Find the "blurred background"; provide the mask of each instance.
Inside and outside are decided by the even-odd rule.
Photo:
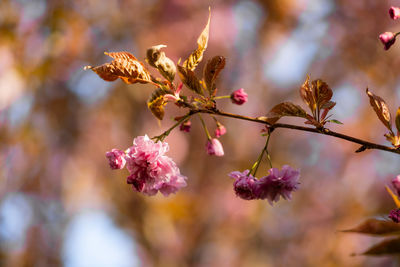
[[[400,31],[400,24],[389,19],[388,10],[391,5],[399,5],[400,1],[286,0],[232,0],[228,1],[160,0],[122,0],[118,1],[74,0],[1,0],[0,8],[0,266],[7,266],[347,266],[398,266],[392,257],[351,256],[380,241],[376,238],[338,232],[352,227],[371,216],[384,217],[395,206],[383,187],[400,172],[400,156],[373,150],[355,154],[357,145],[328,137],[281,129],[275,131],[271,138],[270,149],[274,168],[287,164],[301,170],[301,189],[293,194],[293,201],[280,201],[272,207],[265,201],[245,201],[235,196],[228,172],[250,168],[265,144],[260,132],[263,126],[243,121],[221,118],[229,132],[221,138],[226,154],[221,158],[208,156],[205,152],[206,137],[198,119],[193,119],[190,134],[174,131],[166,140],[170,146],[169,156],[176,161],[184,175],[188,176],[188,185],[175,195],[147,197],[135,192],[126,184],[127,170],[111,171],[104,153],[114,148],[125,149],[130,146],[134,137],[145,134],[156,136],[173,124],[172,118],[185,113],[172,105],[167,106],[165,119],[159,124],[147,108],[146,101],[155,88],[142,84],[128,85],[119,80],[112,83],[103,81],[94,72],[82,70],[85,65],[99,65],[110,60],[103,51],[128,51],[144,62],[146,48],[166,43],[165,53],[173,60],[184,59],[197,47],[196,40],[206,23],[209,5],[212,13],[208,48],[197,71],[200,75],[205,61],[215,55],[224,55],[228,62],[218,82],[219,95],[226,95],[242,87],[249,93],[249,101],[242,106],[232,105],[229,100],[220,100],[217,105],[221,110],[251,116],[262,116],[278,102],[289,101],[302,105],[298,90],[309,73],[312,79],[321,78],[332,87],[337,105],[333,110],[334,117],[345,125],[329,125],[330,129],[371,141],[388,144],[383,137],[385,129],[369,106],[365,91],[366,87],[385,99],[394,114],[400,103],[400,47],[396,44],[386,52],[377,37],[383,31]],[[267,173],[268,167],[266,163],[259,171],[259,177]],[[303,124],[302,120],[283,119],[283,122]],[[210,129],[214,130],[213,119],[205,117]]]

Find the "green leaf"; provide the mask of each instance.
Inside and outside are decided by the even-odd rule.
[[[328,122],[339,124],[343,124],[343,123],[335,119],[332,119],[327,121]]]
[[[373,108],[378,117],[384,125],[388,128],[390,132],[392,132],[392,128],[391,115],[388,107],[384,100],[380,97],[376,95],[375,95],[371,92],[370,92],[367,87],[366,92],[370,100],[370,104]]]
[[[266,116],[267,117],[266,121],[272,124],[277,122],[281,117],[288,116],[300,117],[305,118],[307,114],[306,113],[301,107],[290,102],[285,102],[278,104],[272,108]]]
[[[179,65],[177,65],[179,75],[183,83],[190,89],[198,94],[203,95],[202,88],[202,87],[199,80],[196,76],[194,72],[191,70],[186,68]]]
[[[211,11],[209,9],[209,17],[207,23],[205,27],[200,35],[197,40],[198,48],[192,52],[192,54],[184,61],[183,66],[188,69],[193,71],[196,67],[201,61],[203,57],[203,54],[206,49],[208,44],[209,34],[209,28],[211,15]]]
[[[391,221],[374,219],[373,218],[367,220],[363,222],[359,225],[354,228],[346,230],[341,231],[343,232],[349,232],[365,234],[372,235],[400,235],[400,224]]]
[[[400,238],[396,238],[394,239],[386,239],[379,243],[371,247],[366,251],[361,254],[365,255],[376,256],[382,255],[393,254],[399,254],[400,252]]]

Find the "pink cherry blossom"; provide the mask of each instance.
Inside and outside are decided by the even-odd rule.
[[[244,172],[235,171],[230,173],[229,176],[235,179],[234,186],[234,188],[236,195],[243,199],[247,200],[251,200],[256,198],[255,191],[256,189],[257,179],[255,178],[251,175],[249,175],[249,170],[245,170]]]
[[[285,164],[280,172],[277,168],[270,168],[270,175],[260,178],[257,182],[257,187],[255,191],[257,198],[263,199],[267,199],[271,205],[279,200],[281,195],[285,199],[291,200],[291,192],[297,190],[299,186],[299,182],[300,172],[291,168],[291,167]]]
[[[243,90],[245,89],[241,88],[231,93],[231,99],[234,104],[241,105],[247,102],[248,100],[248,94]]]
[[[400,8],[398,7],[396,7],[392,6],[389,10],[389,14],[391,18],[391,19],[396,20],[399,18],[400,18]]]
[[[395,35],[391,32],[386,32],[379,35],[380,42],[381,41],[384,45],[384,49],[387,50],[395,43],[396,39]]]
[[[389,216],[387,216],[391,219],[392,219],[393,222],[398,223],[400,222],[400,209],[393,209],[392,211],[391,209]]]
[[[126,163],[125,154],[123,151],[116,149],[112,149],[112,150],[106,153],[106,157],[108,158],[110,167],[112,169],[123,169]]]
[[[172,159],[164,155],[169,149],[168,144],[160,141],[156,143],[151,140],[147,135],[144,136],[140,136],[134,139],[133,146],[127,149],[125,158],[126,160],[126,167],[130,174],[127,179],[127,183],[132,185],[132,187],[135,191],[143,193],[147,195],[154,195],[160,191],[165,197],[172,193],[176,193],[179,189],[185,186],[187,177],[180,174],[180,170]]]
[[[206,148],[207,152],[209,155],[222,156],[224,155],[224,152],[223,147],[219,140],[215,138],[212,139],[207,141]]]

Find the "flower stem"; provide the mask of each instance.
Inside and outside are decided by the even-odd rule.
[[[160,135],[152,137],[151,139],[153,139],[157,142],[158,141],[162,141],[169,135],[172,130],[178,126],[183,122],[187,120],[187,119],[195,113],[191,112],[190,112],[185,115],[178,121],[172,126],[167,130]]]
[[[223,96],[219,96],[212,98],[215,100],[221,99],[225,99],[230,98],[230,95],[227,95]]]
[[[264,153],[266,153],[267,157],[270,166],[272,169],[272,165],[270,155],[268,151],[268,146],[270,138],[270,134],[269,133],[265,144],[265,145],[258,158],[254,165],[252,167],[249,173],[251,174],[254,169],[254,173],[253,175],[255,178],[258,169],[263,157]]]
[[[203,127],[205,131],[206,135],[208,139],[209,140],[211,140],[212,139],[205,123],[203,119],[199,113],[198,115],[199,117]]]

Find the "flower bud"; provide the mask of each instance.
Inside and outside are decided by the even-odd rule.
[[[207,152],[209,155],[222,156],[224,155],[224,152],[223,147],[219,140],[215,138],[212,139],[207,141],[206,148]]]
[[[247,102],[248,100],[248,96],[246,92],[245,92],[243,88],[241,88],[235,91],[231,94],[231,99],[234,104],[241,105]]]
[[[180,130],[184,132],[190,132],[191,127],[191,123],[188,119],[188,121],[186,121],[180,124]]]
[[[394,34],[391,32],[386,32],[379,35],[379,37],[380,41],[384,44],[384,49],[387,50],[394,44],[396,39]]]
[[[400,196],[400,175],[399,175],[391,181],[394,188],[398,196]]]
[[[227,132],[226,128],[221,123],[217,122],[217,128],[216,128],[214,133],[216,138],[218,138],[223,135]]]
[[[392,6],[389,10],[389,14],[391,18],[391,19],[395,20],[399,18],[400,18],[400,8],[398,7],[394,7]]]

